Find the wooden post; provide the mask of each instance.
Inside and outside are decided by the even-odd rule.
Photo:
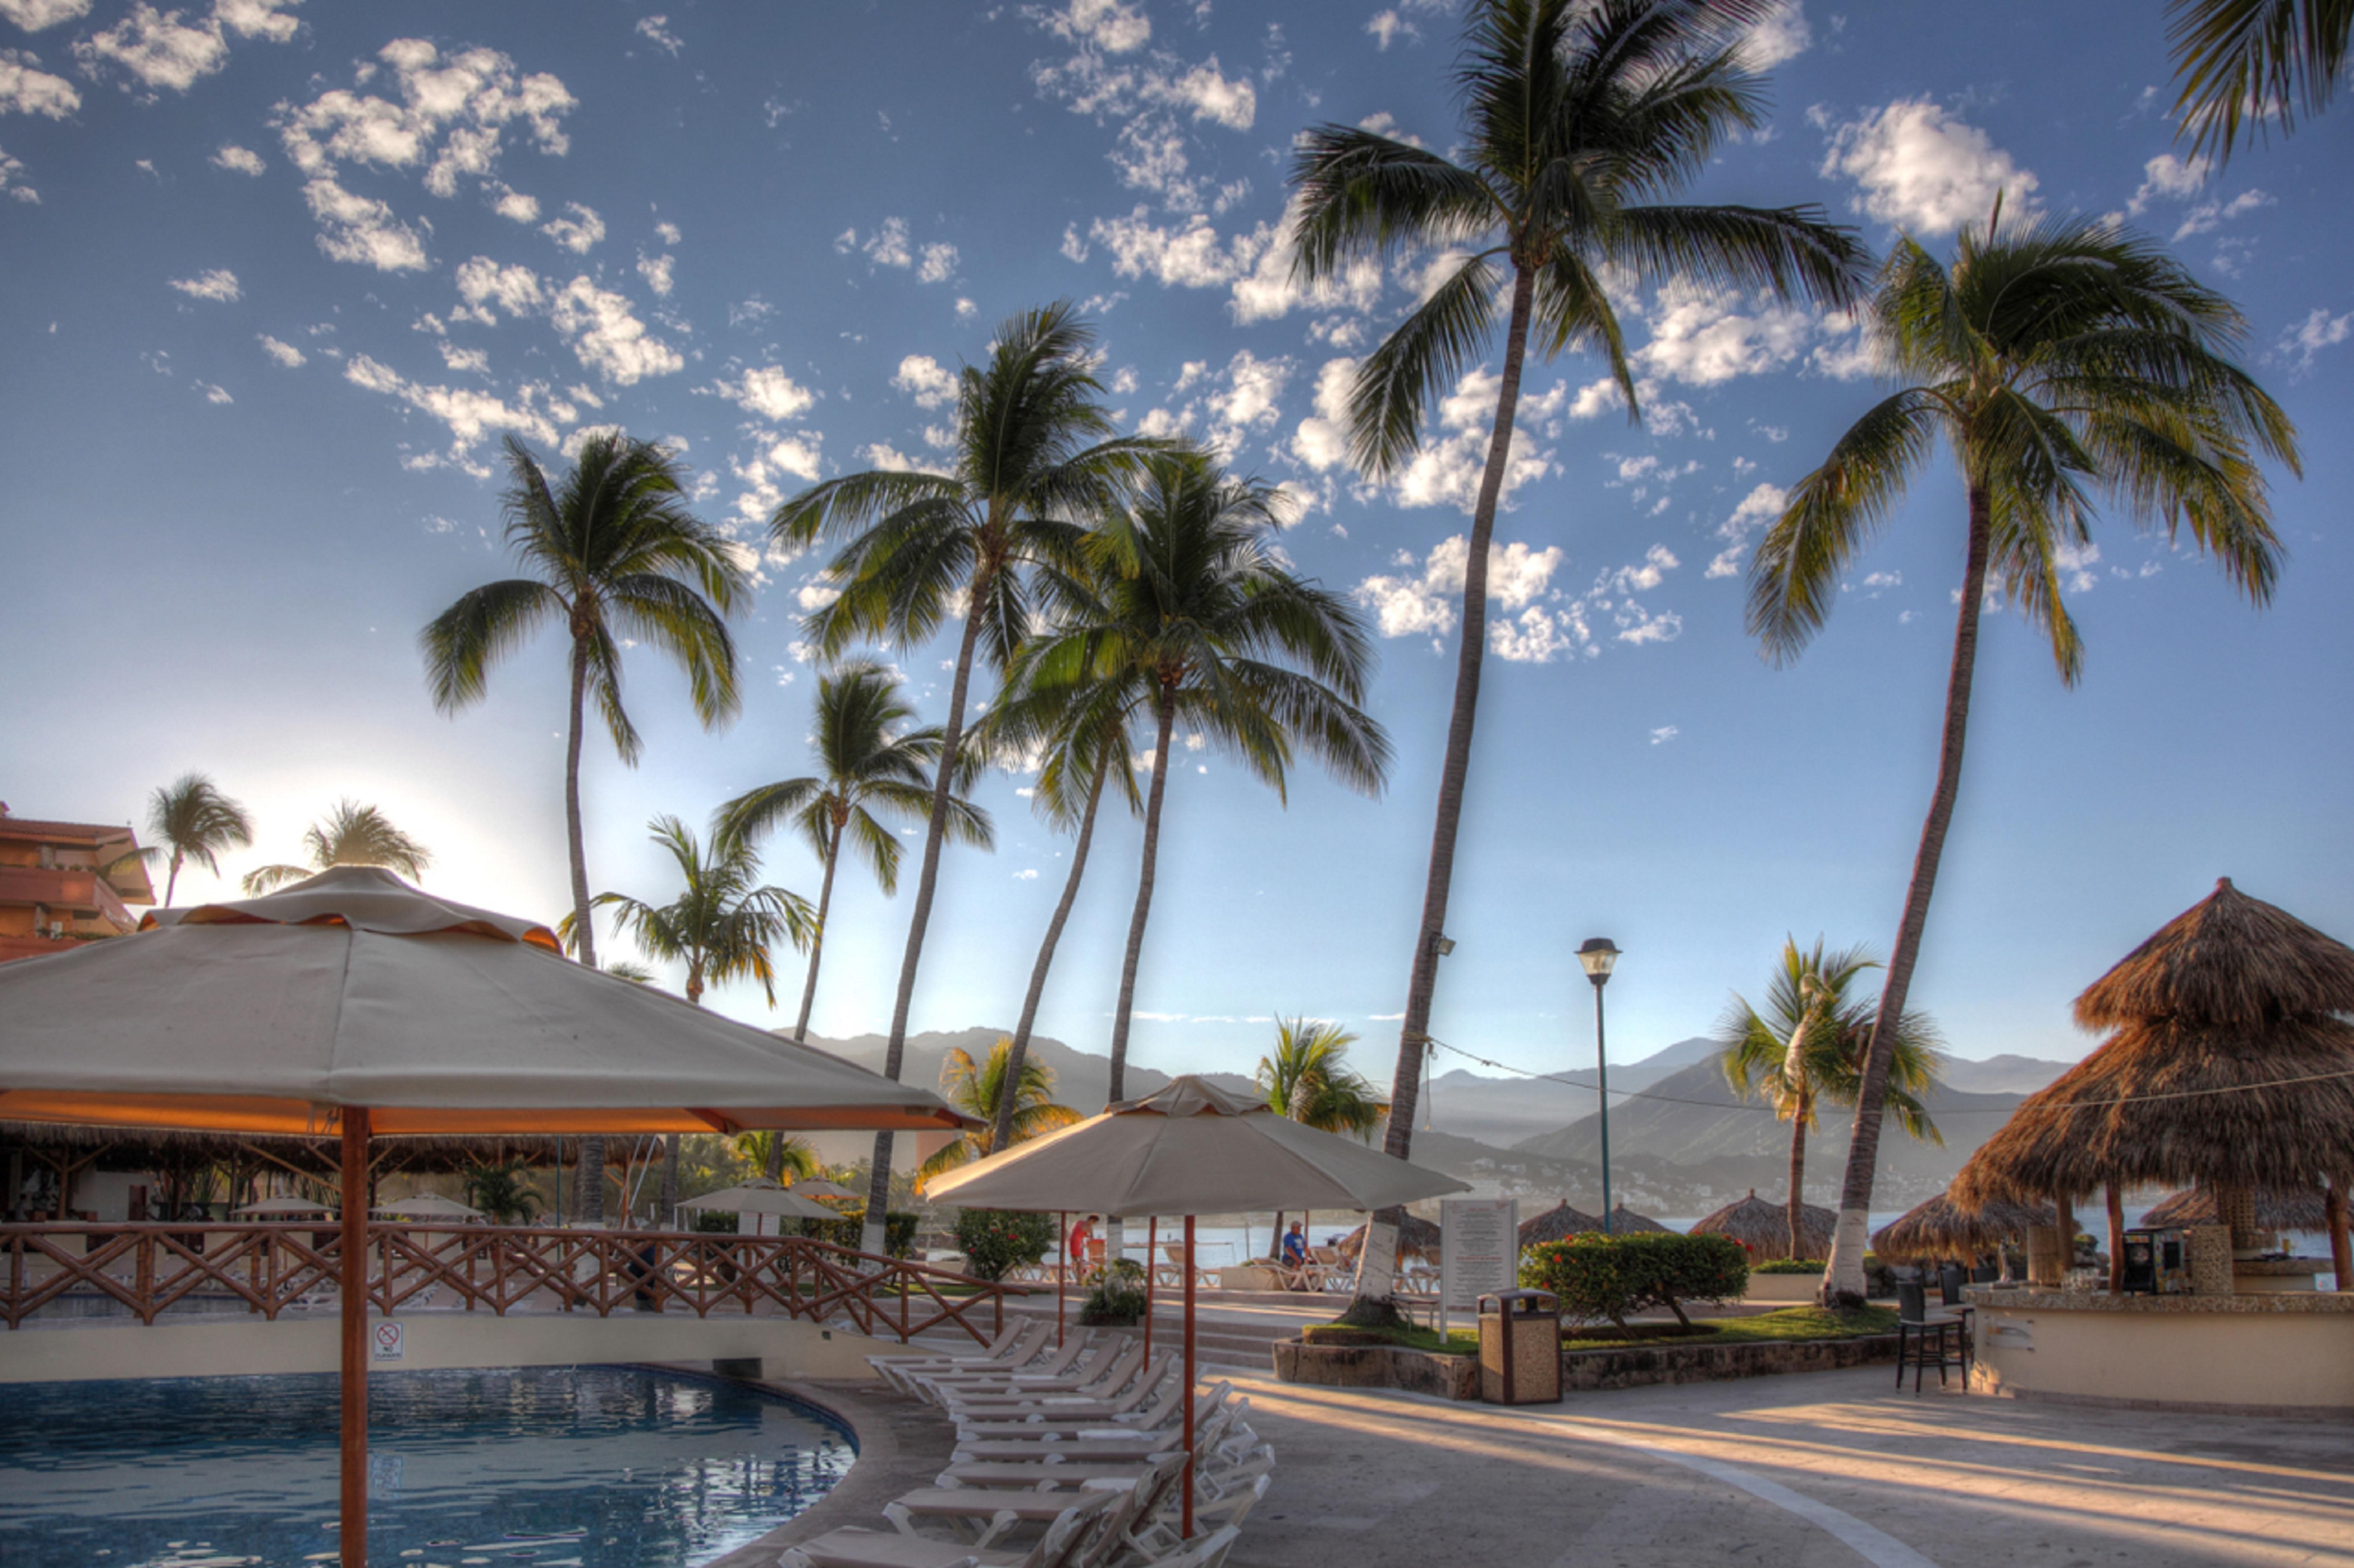
[[[2349,1217],[2345,1176],[2339,1175],[2331,1178],[2325,1192],[2325,1214],[2335,1276],[2334,1284],[2337,1290],[2342,1292],[2354,1290],[2354,1245],[2349,1245]]]
[[[1181,1536],[1190,1541],[1193,1531],[1196,1354],[1195,1280],[1195,1216],[1189,1214],[1184,1219],[1183,1265],[1184,1268],[1182,1335],[1184,1383],[1183,1392],[1182,1436],[1185,1461],[1181,1478],[1182,1492]]]
[[[2109,1291],[2114,1295],[2124,1293],[2125,1255],[2122,1193],[2117,1182],[2110,1181],[2105,1190],[2110,1257]]]
[[[1155,1297],[1154,1287],[1156,1270],[1153,1266],[1157,1258],[1157,1215],[1148,1220],[1148,1247],[1146,1300],[1144,1317],[1143,1346],[1148,1363],[1151,1353]]]
[[[367,1295],[369,1111],[365,1107],[345,1107],[342,1113],[340,1303],[341,1307],[340,1554],[342,1568],[367,1568],[367,1442],[368,1307]]]
[[[1066,1298],[1071,1265],[1067,1211],[1057,1213],[1057,1304],[1056,1340],[1057,1349],[1061,1348],[1065,1340]],[[1002,1317],[1002,1298],[1001,1294],[999,1307]]]

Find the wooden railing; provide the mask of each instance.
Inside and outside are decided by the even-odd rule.
[[[800,1237],[383,1224],[371,1226],[367,1277],[370,1305],[387,1314],[420,1308],[587,1312],[739,1312],[843,1322],[862,1334],[908,1340],[933,1329],[960,1328],[983,1344],[1002,1330],[1006,1289],[917,1264]],[[290,1308],[322,1307],[336,1298],[341,1280],[341,1232],[328,1224],[0,1224],[0,1314],[11,1330],[54,1303],[109,1299],[149,1325],[175,1304],[196,1303],[275,1319]]]

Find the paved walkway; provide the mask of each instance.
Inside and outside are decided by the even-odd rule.
[[[1278,1448],[1277,1485],[1246,1529],[1234,1568],[1340,1563],[1353,1568],[1454,1563],[1535,1568],[1675,1568],[1720,1563],[1763,1568],[1951,1568],[1998,1563],[2019,1568],[2172,1568],[2195,1564],[2354,1563],[2354,1427],[2341,1422],[2199,1416],[2085,1409],[1978,1396],[1890,1393],[1890,1369],[1873,1369],[1575,1395],[1564,1405],[1504,1409],[1237,1378],[1258,1431]]]

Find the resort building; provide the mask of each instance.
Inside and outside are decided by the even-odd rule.
[[[157,901],[143,863],[133,855],[139,846],[131,827],[19,818],[0,801],[0,962],[64,951],[78,941],[129,934],[137,927],[131,906],[152,906]]]

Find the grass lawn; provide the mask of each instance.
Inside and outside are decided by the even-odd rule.
[[[1302,1338],[1310,1344],[1338,1345],[1393,1345],[1433,1353],[1455,1355],[1477,1355],[1479,1347],[1476,1330],[1453,1330],[1443,1342],[1434,1330],[1419,1327],[1391,1329],[1370,1329],[1337,1324],[1313,1325],[1303,1330]]]
[[[1870,1306],[1851,1311],[1834,1311],[1813,1306],[1799,1306],[1752,1317],[1704,1320],[1695,1325],[1702,1332],[1636,1342],[1665,1345],[1721,1344],[1835,1340],[1893,1333],[1898,1316],[1894,1308]],[[1565,1329],[1564,1350],[1623,1349],[1628,1342],[1612,1333],[1609,1338],[1573,1337],[1594,1332],[1591,1329]]]

